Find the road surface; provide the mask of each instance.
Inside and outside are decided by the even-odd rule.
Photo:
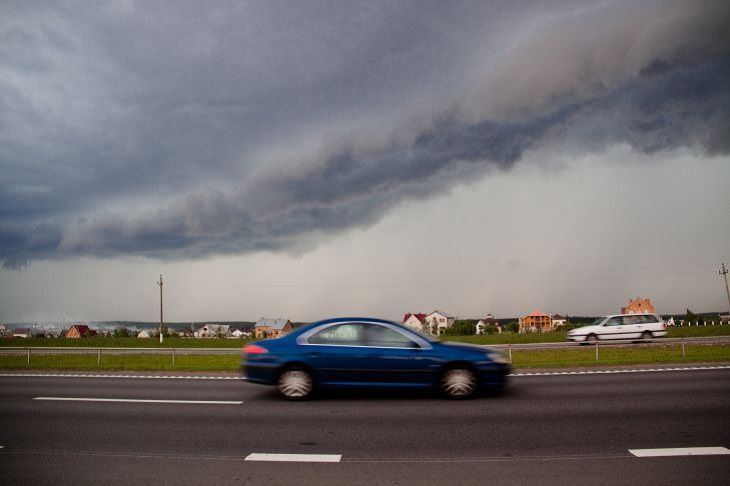
[[[0,474],[3,484],[358,484],[643,484],[726,484],[730,475],[730,438],[730,368],[719,369],[599,374],[514,376],[504,394],[465,401],[448,401],[429,394],[357,393],[330,393],[313,401],[298,403],[281,401],[272,389],[231,379],[175,379],[0,376]],[[702,454],[664,457],[636,457],[653,449],[671,449],[671,454]]]

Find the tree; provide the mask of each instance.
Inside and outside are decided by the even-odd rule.
[[[113,336],[116,337],[130,337],[131,335],[129,330],[124,326],[120,326],[114,329]]]

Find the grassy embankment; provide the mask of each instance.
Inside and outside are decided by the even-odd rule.
[[[29,367],[27,355],[0,355],[0,369],[67,369],[90,370],[136,370],[141,371],[164,370],[187,371],[236,371],[240,365],[240,355],[175,355],[173,364],[173,348],[229,348],[240,349],[247,340],[167,338],[162,345],[155,339],[119,338],[103,338],[99,337],[75,340],[59,339],[0,339],[0,347],[79,347],[101,349],[101,354],[69,355],[52,355],[32,354]],[[597,361],[595,348],[590,346],[550,350],[512,350],[513,366],[518,367],[547,367],[700,362],[730,361],[730,345],[685,345],[682,358],[682,346],[675,344],[660,346],[600,347]],[[483,344],[514,344],[565,341],[565,332],[538,334],[510,334],[475,336],[447,336],[443,340]],[[730,335],[730,326],[707,326],[709,327],[673,328],[669,329],[669,337],[689,337]],[[103,349],[112,347],[168,348],[169,352],[158,355],[117,355]]]

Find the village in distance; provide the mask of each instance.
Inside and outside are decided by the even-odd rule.
[[[536,310],[520,317],[497,318],[491,313],[478,318],[459,318],[439,309],[429,313],[407,312],[400,321],[403,325],[420,332],[436,336],[493,334],[504,333],[542,333],[567,330],[589,324],[601,316],[572,316],[546,313]],[[117,337],[136,337],[142,339],[159,337],[159,322],[121,321],[86,322],[64,322],[0,323],[0,338],[26,338],[35,337],[54,338]],[[163,322],[163,336],[186,338],[260,339],[278,337],[308,322],[295,322],[285,318],[262,318],[256,321],[204,322]],[[671,325],[681,325],[685,323],[718,323],[729,320],[727,313],[711,312],[695,313],[688,309],[685,314],[660,316]],[[650,299],[638,297],[629,300],[627,305],[618,309],[615,313],[656,313]]]

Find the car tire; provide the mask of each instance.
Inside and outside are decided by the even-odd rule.
[[[284,369],[280,374],[277,381],[277,389],[280,395],[285,399],[298,401],[310,398],[314,389],[314,381],[310,372],[303,368],[298,366],[292,366]]]
[[[595,343],[599,340],[598,339],[597,335],[593,334],[591,334],[587,336],[585,341],[588,343]]]
[[[653,339],[653,334],[649,331],[644,331],[641,336],[641,339],[644,341],[649,341]]]
[[[473,396],[477,388],[477,375],[470,369],[463,366],[456,366],[447,369],[441,377],[440,384],[440,391],[447,397],[451,399],[466,399]]]

